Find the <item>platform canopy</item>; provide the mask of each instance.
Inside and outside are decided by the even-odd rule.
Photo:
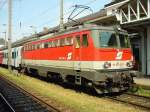
[[[148,20],[149,22],[150,18],[150,0],[129,0],[126,4],[122,5],[119,9],[120,15],[120,23],[123,24],[127,24],[139,22],[144,22]]]

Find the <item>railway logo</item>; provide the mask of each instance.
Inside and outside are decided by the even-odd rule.
[[[72,58],[72,53],[68,53],[67,58],[67,60],[71,60]]]
[[[119,51],[118,50],[117,55],[115,59],[118,60],[122,59],[123,53],[124,52]]]

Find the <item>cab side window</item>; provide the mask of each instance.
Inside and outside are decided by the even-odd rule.
[[[48,42],[47,42],[45,43],[44,44],[44,48],[48,48]]]
[[[75,48],[80,48],[81,44],[80,38],[79,34],[77,37],[76,35],[75,42]]]
[[[12,59],[16,59],[16,52],[12,52]]]
[[[88,47],[89,43],[88,42],[88,35],[87,34],[83,34],[82,37],[82,46],[84,47]]]

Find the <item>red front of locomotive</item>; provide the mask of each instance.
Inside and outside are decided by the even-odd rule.
[[[102,87],[111,89],[109,90],[117,92],[121,90],[125,90],[129,88],[133,83],[133,78],[131,73],[130,72],[133,66],[133,56],[128,35],[125,31],[116,31],[118,32],[111,30],[95,30],[92,32],[93,36],[94,44],[95,48],[94,53],[95,54],[94,58],[93,69],[96,70],[95,81],[95,87],[98,92],[102,92],[98,88]]]

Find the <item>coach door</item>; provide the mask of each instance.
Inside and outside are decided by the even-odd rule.
[[[74,53],[73,52],[74,56],[74,70],[81,70],[81,40],[80,35],[76,35],[74,39],[74,47],[73,51]]]
[[[12,54],[12,66],[17,67],[15,66],[16,64],[16,48],[14,48]]]

